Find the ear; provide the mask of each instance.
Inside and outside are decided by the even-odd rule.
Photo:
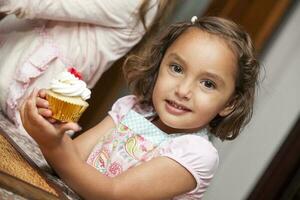
[[[222,110],[218,113],[221,117],[225,117],[233,112],[235,108],[236,104],[236,100],[234,97],[233,99],[229,101],[229,102],[223,110]]]

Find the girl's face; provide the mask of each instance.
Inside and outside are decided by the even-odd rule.
[[[207,125],[216,115],[225,116],[233,112],[234,106],[230,103],[234,92],[237,69],[237,60],[235,55],[223,39],[217,36],[204,32],[197,28],[189,28],[168,48],[163,58],[153,92],[152,99],[154,107],[159,117],[159,121],[153,122],[164,131],[169,133],[180,132],[192,132]]]

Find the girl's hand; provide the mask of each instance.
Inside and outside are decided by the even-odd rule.
[[[20,113],[22,122],[25,129],[28,133],[39,145],[43,147],[50,148],[54,147],[55,145],[59,145],[64,133],[68,130],[78,131],[81,128],[75,123],[58,123],[52,124],[43,117],[40,113],[42,113],[46,110],[42,107],[37,106],[44,103],[41,99],[38,94],[37,90],[34,90],[23,102],[20,109]],[[43,91],[42,94],[43,97]]]
[[[50,116],[52,116],[52,112],[49,108],[49,104],[47,100],[46,99],[46,91],[42,89],[38,91],[38,95],[36,101],[36,105],[38,109],[38,113],[48,120],[49,122],[53,124],[57,122],[58,121],[54,119]]]

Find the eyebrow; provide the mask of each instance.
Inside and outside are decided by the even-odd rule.
[[[206,71],[202,73],[203,75],[211,78],[218,81],[219,82],[224,85],[225,85],[225,82],[222,77],[221,77],[216,74],[211,72]],[[177,54],[175,53],[171,53],[170,52],[169,57],[173,57],[184,64],[186,64],[185,60]]]
[[[186,61],[181,57],[177,54],[175,53],[170,53],[168,57],[173,57],[184,64],[186,64]]]

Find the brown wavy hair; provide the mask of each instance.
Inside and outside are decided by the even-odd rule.
[[[217,17],[202,17],[194,23],[188,22],[180,22],[169,26],[169,28],[154,41],[148,51],[141,56],[133,55],[128,56],[124,63],[123,68],[124,75],[129,87],[138,98],[141,105],[152,106],[152,96],[153,90],[159,70],[160,65],[166,51],[179,36],[189,28],[194,27],[198,28],[205,32],[212,34],[224,39],[224,40],[235,54],[237,59],[238,69],[238,74],[236,78],[236,84],[233,101],[235,106],[234,111],[224,118],[218,115],[209,123],[210,132],[214,135],[222,140],[231,140],[237,137],[242,129],[250,120],[252,116],[257,83],[260,66],[258,61],[255,56],[254,49],[251,39],[248,33],[243,30],[240,26],[229,20]]]

